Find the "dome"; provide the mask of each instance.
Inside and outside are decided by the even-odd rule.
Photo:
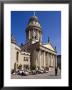
[[[30,26],[34,26],[40,28],[41,28],[41,26],[38,20],[38,17],[36,16],[32,16],[29,20],[28,24],[28,28]]]
[[[15,44],[16,44],[16,40],[13,36],[12,34],[11,37],[11,42]]]
[[[36,16],[32,16],[29,20],[29,22],[34,21],[38,22],[38,17]]]

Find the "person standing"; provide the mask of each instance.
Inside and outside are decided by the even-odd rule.
[[[57,75],[58,70],[56,66],[55,71],[55,76],[57,76]]]

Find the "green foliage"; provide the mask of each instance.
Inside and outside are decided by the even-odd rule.
[[[22,65],[20,64],[18,67],[18,69],[22,70],[20,69],[22,69]]]

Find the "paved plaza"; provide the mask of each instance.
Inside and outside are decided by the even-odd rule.
[[[47,73],[40,74],[32,75],[25,76],[17,75],[11,75],[11,79],[61,79],[61,71],[59,69],[58,74],[59,75],[55,76],[55,72],[54,71],[50,71]]]

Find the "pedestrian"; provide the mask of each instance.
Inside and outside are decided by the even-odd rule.
[[[58,71],[56,66],[55,71],[55,76],[57,76],[57,71]]]

